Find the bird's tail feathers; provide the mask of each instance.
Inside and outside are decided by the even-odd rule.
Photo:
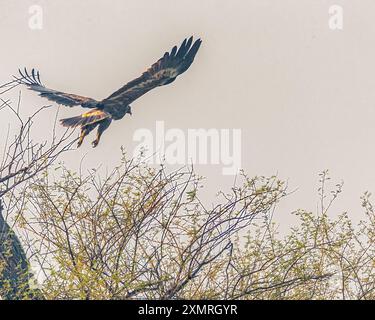
[[[83,118],[81,115],[75,117],[63,119],[60,120],[61,124],[65,127],[69,127],[73,128],[81,126],[86,124],[87,119]]]
[[[60,120],[62,125],[66,127],[70,127],[85,126],[97,123],[105,119],[109,118],[109,114],[101,110],[94,109],[94,110],[85,113],[78,116],[73,117]]]
[[[82,125],[82,120],[83,120],[82,116],[76,116],[74,117],[62,119],[60,121],[63,126],[68,127],[76,127]]]

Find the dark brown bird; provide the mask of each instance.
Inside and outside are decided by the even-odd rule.
[[[71,107],[80,105],[85,108],[90,108],[91,110],[78,116],[61,120],[62,125],[68,127],[81,127],[81,132],[77,147],[80,147],[85,137],[93,130],[98,127],[96,139],[92,143],[93,147],[97,146],[103,133],[110,125],[112,121],[122,119],[127,113],[131,115],[131,103],[149,91],[157,87],[172,83],[177,77],[188,69],[194,60],[202,41],[199,39],[193,43],[193,37],[188,38],[183,41],[180,47],[174,46],[170,53],[168,52],[139,77],[128,83],[105,99],[100,101],[78,95],[65,93],[47,88],[41,83],[39,72],[32,69],[31,74],[25,69],[24,72],[19,71],[21,78],[16,78],[20,84],[24,84],[30,89],[39,92],[39,95],[60,104]]]

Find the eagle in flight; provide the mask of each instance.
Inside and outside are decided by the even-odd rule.
[[[39,95],[50,100],[69,107],[80,106],[91,110],[75,117],[60,120],[62,125],[68,127],[80,127],[81,131],[78,143],[78,147],[80,147],[85,137],[98,126],[96,139],[92,143],[93,147],[97,146],[103,133],[110,125],[113,120],[120,120],[127,114],[132,114],[130,104],[143,95],[154,88],[172,83],[178,76],[186,71],[192,63],[198,51],[202,41],[199,39],[193,43],[193,37],[184,40],[179,48],[175,46],[139,77],[133,80],[103,100],[98,101],[91,98],[62,92],[47,88],[41,83],[39,72],[32,69],[31,74],[25,69],[23,73],[20,69],[19,72],[22,78],[16,78],[17,82],[25,85],[30,89],[39,92]]]

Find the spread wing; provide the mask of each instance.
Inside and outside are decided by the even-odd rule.
[[[105,109],[105,103],[119,103],[126,106],[138,98],[154,88],[168,84],[174,81],[176,77],[186,71],[190,66],[194,60],[196,53],[197,53],[202,41],[199,39],[193,43],[193,37],[192,37],[183,41],[179,49],[175,45],[169,54],[167,51],[161,59],[160,59],[138,78],[128,83],[120,89],[102,101]]]
[[[58,91],[45,87],[42,83],[40,79],[39,71],[32,70],[30,75],[25,68],[23,73],[20,69],[19,71],[21,78],[15,77],[19,84],[25,85],[31,90],[38,92],[40,96],[48,99],[48,100],[56,102],[63,105],[71,107],[80,105],[86,108],[96,108],[97,101],[93,99],[73,94],[70,94]]]

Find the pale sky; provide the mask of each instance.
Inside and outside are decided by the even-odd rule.
[[[105,0],[76,1],[70,0],[0,0],[0,83],[7,82],[19,67],[37,68],[41,73],[42,81],[51,88],[101,99],[106,97],[127,82],[138,76],[164,53],[190,35],[202,38],[203,44],[191,68],[171,85],[152,91],[132,104],[133,116],[116,122],[106,131],[98,148],[91,149],[90,142],[95,138],[91,135],[79,150],[67,154],[63,159],[70,167],[76,167],[85,155],[84,166],[90,168],[100,165],[109,168],[118,161],[121,145],[131,152],[134,147],[133,132],[139,128],[155,129],[155,121],[164,121],[167,128],[179,128],[183,130],[194,128],[242,129],[242,167],[250,176],[278,174],[279,178],[288,180],[290,188],[299,190],[282,202],[276,215],[277,221],[285,225],[294,220],[289,212],[298,208],[315,210],[317,203],[317,181],[319,172],[328,168],[336,182],[344,180],[344,192],[336,208],[337,212],[348,209],[352,218],[361,217],[360,196],[366,190],[375,191],[375,92],[374,88],[375,50],[375,2],[371,0],[352,1],[348,0],[230,0]],[[216,189],[228,189],[235,178],[221,175],[221,166],[213,165],[197,166],[198,172],[207,177],[207,197],[213,195]],[[49,103],[28,90],[20,88],[22,95],[22,114],[27,115]],[[344,30],[331,30],[328,26],[330,5],[342,5],[344,16]],[[29,29],[30,6],[37,4],[43,9],[43,30]],[[44,114],[35,136],[50,134],[50,125],[55,113],[51,111]],[[81,108],[61,108],[61,117],[74,116],[82,112]],[[1,135],[13,120],[2,115],[0,119]],[[16,90],[8,98],[15,98],[20,90]]]

